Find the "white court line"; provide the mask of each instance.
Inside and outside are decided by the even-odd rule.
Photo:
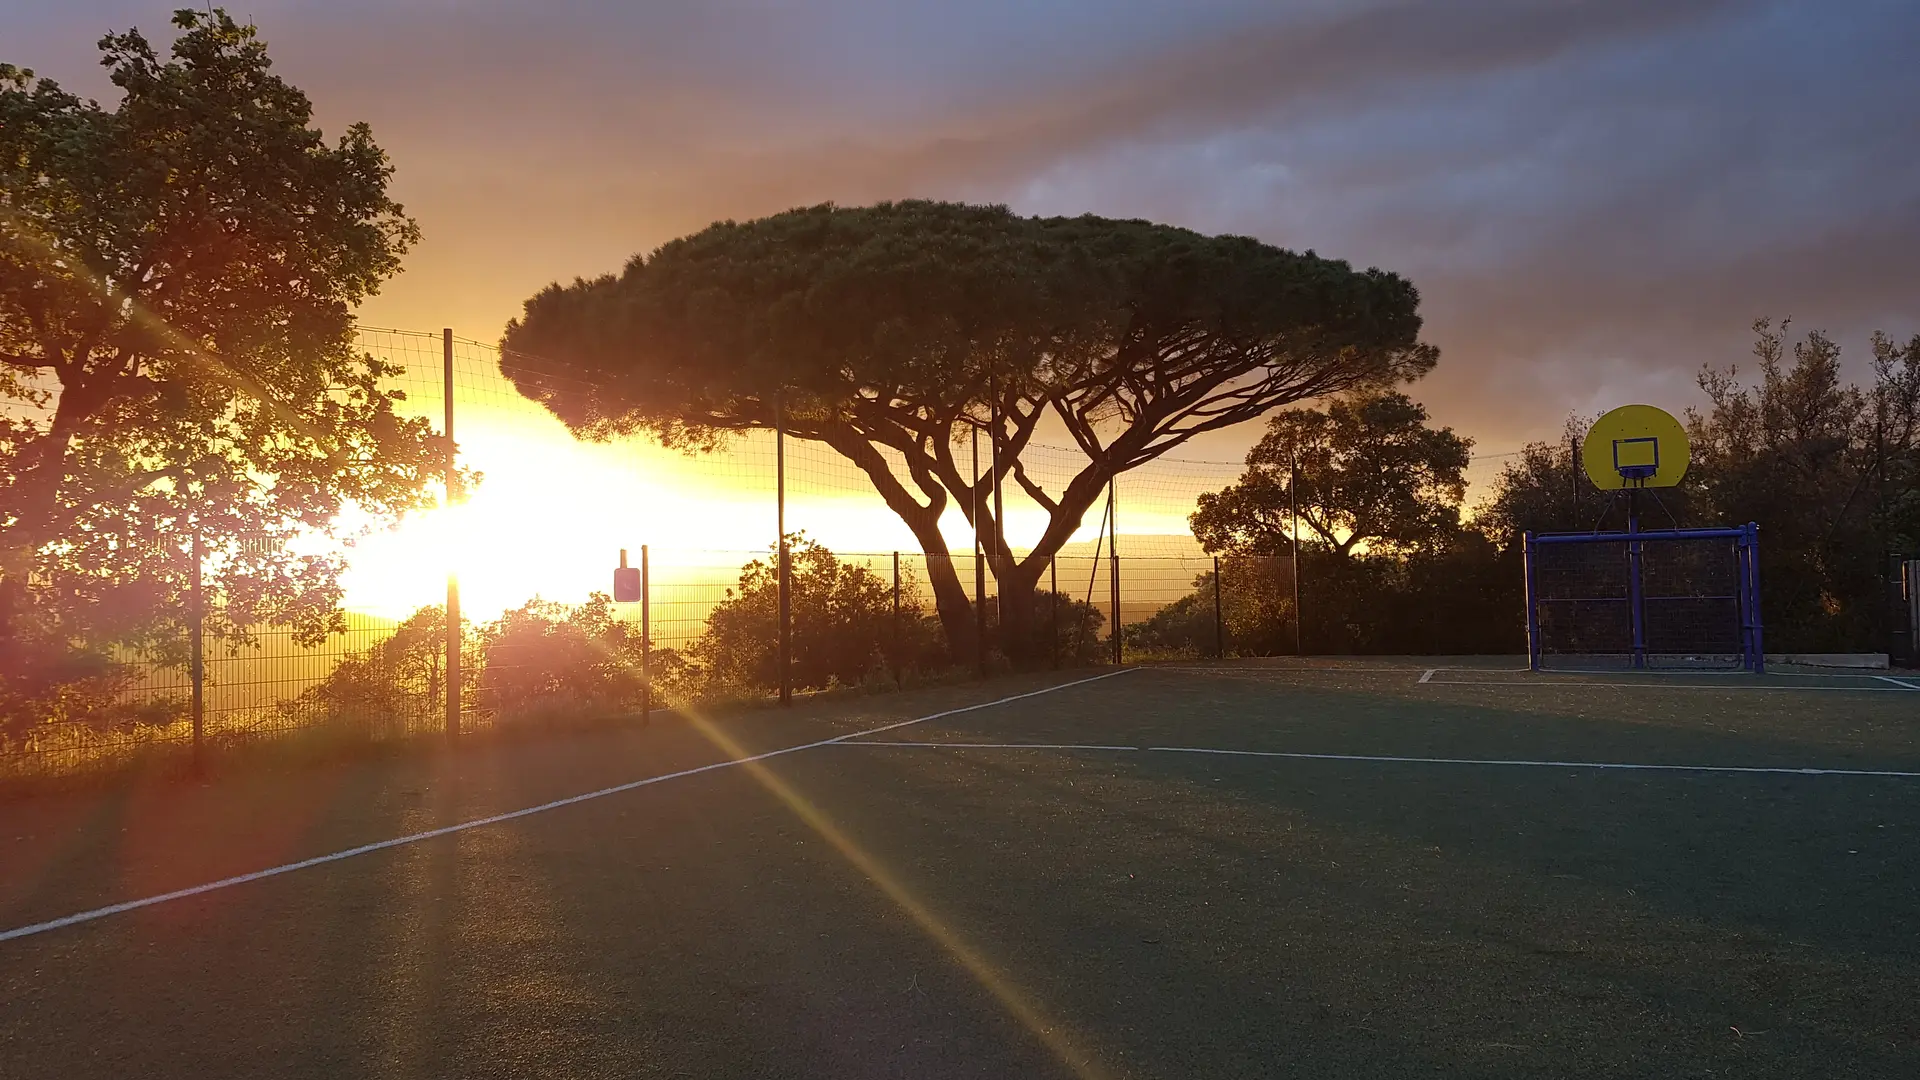
[[[1483,672],[1504,672],[1523,675],[1532,674],[1563,675],[1603,675],[1629,673],[1632,669],[1625,668],[1599,669],[1547,669],[1537,672],[1529,668],[1486,668],[1441,666],[1437,671],[1464,673]],[[1749,678],[1753,673],[1743,670],[1722,670],[1675,668],[1644,668],[1641,672],[1653,677],[1682,677]],[[1873,680],[1887,677],[1869,673],[1833,670],[1823,671],[1786,671],[1770,669],[1764,672],[1764,678],[1812,678]]]
[[[1920,778],[1920,772],[1908,771],[1794,767],[1751,767],[1505,759],[1467,759],[1211,749],[1207,748],[1152,746],[1143,749],[1150,752],[1158,752],[1358,762],[1532,767],[1637,771],[1664,771],[1753,774],[1826,775],[1871,777]]]
[[[1242,750],[1190,747],[1083,744],[975,743],[864,740],[845,742],[843,746],[876,746],[910,748],[940,748],[1090,750],[1193,754],[1349,762],[1507,766],[1634,771],[1668,771],[1747,774],[1824,775],[1874,777],[1920,778],[1920,772],[1910,771],[1799,767],[1754,767],[1509,759],[1470,759]]]
[[[1878,675],[1873,677],[1911,690],[1920,691],[1920,686],[1894,677],[1882,675]]]
[[[1532,669],[1523,667],[1461,666],[1441,666],[1429,669],[1418,665],[1400,664],[1249,664],[1182,662],[1143,664],[1143,670],[1189,674],[1257,675],[1315,673],[1359,674],[1401,672],[1422,672],[1426,670],[1501,673],[1524,673]]]
[[[1022,749],[1060,750],[1139,751],[1143,747],[1095,744],[994,743],[978,742],[866,740],[848,741],[847,746],[872,746],[922,748]]]
[[[1514,688],[1527,689],[1545,686],[1633,688],[1675,690],[1699,690],[1765,692],[1838,692],[1849,693],[1872,692],[1903,692],[1894,688],[1875,686],[1791,686],[1702,684],[1645,682],[1641,683],[1603,682],[1571,679],[1511,681],[1499,680],[1435,680],[1420,680],[1430,685],[1472,686],[1509,689]],[[1908,691],[1919,687],[1907,687]]]
[[[1135,669],[1125,668],[1117,671],[867,729],[817,741],[641,779],[508,812],[368,844],[152,896],[119,903],[0,932],[0,942],[23,938],[160,904],[199,895],[361,855],[525,817],[666,781],[844,742],[864,736],[1022,700],[1124,674]]]
[[[1435,668],[1426,669],[1420,677],[1418,682],[1423,684],[1429,682],[1439,669]]]

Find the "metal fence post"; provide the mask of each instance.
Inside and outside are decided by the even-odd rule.
[[[1752,611],[1752,644],[1754,655],[1753,670],[1755,674],[1765,674],[1765,659],[1758,545],[1758,524],[1750,521],[1746,526],[1749,565],[1748,582]]]
[[[1218,556],[1213,556],[1213,606],[1216,652],[1218,658],[1224,659],[1226,655],[1224,644],[1224,626],[1221,591],[1222,587],[1220,563]]]
[[[446,624],[446,683],[445,732],[450,739],[459,736],[463,690],[461,664],[462,638],[458,573],[450,562],[447,579]],[[451,512],[457,496],[456,451],[454,441],[454,418],[455,414],[453,333],[451,328],[443,328],[443,382],[445,447],[444,476],[447,510]]]
[[[649,566],[649,546],[644,544],[640,548],[642,678],[643,676],[642,710],[643,723],[649,723],[653,702],[651,682],[650,589]]]
[[[1304,619],[1301,595],[1300,552],[1300,534],[1297,495],[1299,477],[1296,448],[1291,454],[1289,487],[1290,541],[1291,571],[1295,629],[1295,656],[1304,656]]]
[[[1120,603],[1121,594],[1120,577],[1120,561],[1117,550],[1117,510],[1115,477],[1109,477],[1109,545],[1111,606],[1113,619],[1112,634],[1113,664],[1118,665],[1123,664],[1123,639]]]
[[[197,771],[204,766],[204,641],[203,542],[197,523],[191,541],[189,649],[191,696],[192,767]]]
[[[1530,670],[1541,670],[1542,644],[1536,602],[1535,569],[1536,551],[1533,532],[1527,530],[1523,535],[1523,564],[1526,631]]]
[[[1060,669],[1059,632],[1060,597],[1057,581],[1057,556],[1050,556],[1049,563],[1050,611],[1050,635],[1051,665],[1054,670]]]
[[[976,642],[976,655],[978,674],[984,679],[988,673],[986,642],[987,630],[986,621],[985,572],[980,521],[980,497],[978,439],[978,427],[974,426],[971,437],[971,492],[975,580]]]
[[[901,590],[900,552],[896,549],[892,554],[892,642],[889,651],[892,657],[892,665],[897,689],[903,688],[903,676],[900,655],[900,647],[903,640]]]
[[[988,381],[993,429],[990,435],[990,475],[992,479],[992,503],[991,510],[993,521],[991,559],[996,592],[996,618],[1002,643],[1002,651],[1004,655],[1024,654],[1025,641],[1017,644],[1009,642],[1004,586],[1005,564],[1002,560],[1002,554],[1005,549],[1005,540],[1000,461],[1001,422],[993,379],[990,373]]]
[[[1643,543],[1638,539],[1639,526],[1638,509],[1639,488],[1628,488],[1628,511],[1629,609],[1632,635],[1632,666],[1636,669],[1643,669],[1647,666],[1643,571],[1644,567]]]
[[[776,423],[776,455],[777,549],[776,588],[777,592],[778,684],[779,701],[784,706],[791,705],[791,590],[789,548],[784,523],[785,483],[784,456],[784,395],[776,391],[775,403]]]

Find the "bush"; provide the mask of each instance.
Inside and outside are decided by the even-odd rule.
[[[15,636],[0,647],[0,737],[24,737],[38,724],[78,723],[97,728],[164,726],[185,716],[186,705],[174,697],[129,701],[126,696],[138,679],[138,669],[100,649],[76,644],[21,618],[15,624]]]
[[[1037,591],[1033,597],[1032,617],[1027,626],[1026,640],[1018,651],[1010,651],[1000,635],[999,605],[990,601],[985,608],[988,647],[1004,657],[1024,656],[1041,665],[1050,664],[1056,655],[1061,666],[1084,666],[1103,663],[1110,657],[1110,646],[1101,633],[1107,616],[1094,605],[1064,593]],[[956,662],[972,662],[972,658],[955,658]],[[1054,621],[1057,602],[1057,633]]]
[[[639,630],[614,619],[610,598],[595,592],[584,605],[572,606],[535,599],[464,635],[462,665],[469,703],[508,720],[553,712],[625,710],[638,707],[644,694]],[[341,661],[324,679],[281,708],[302,723],[365,727],[377,733],[403,733],[414,724],[436,724],[445,711],[445,611],[434,605],[415,612],[382,641]]]
[[[924,613],[910,579],[903,580],[900,618],[894,618],[892,584],[869,569],[840,561],[831,551],[798,533],[790,538],[791,684],[798,690],[858,685],[875,677],[889,677],[891,669],[922,670],[944,664],[937,625]],[[710,613],[704,634],[685,650],[688,683],[706,696],[742,690],[759,692],[779,686],[776,559],[751,561],[742,568],[738,586]]]
[[[1231,655],[1272,655],[1294,651],[1292,576],[1290,560],[1264,556],[1234,555],[1221,557],[1220,621],[1224,624],[1226,652]],[[1195,577],[1193,592],[1159,610],[1146,620],[1125,627],[1126,644],[1133,649],[1212,656],[1217,647],[1214,602],[1214,573],[1210,570]]]
[[[478,684],[482,704],[504,718],[556,711],[621,711],[640,707],[646,686],[641,667],[642,641],[638,627],[615,620],[610,597],[596,591],[583,605],[571,606],[535,599],[479,629],[485,657]]]
[[[437,605],[420,609],[396,627],[392,635],[364,650],[347,655],[324,679],[281,707],[283,711],[304,723],[332,726],[365,727],[385,733],[402,733],[412,725],[431,723],[444,715],[446,636],[445,610]],[[481,669],[481,651],[467,638],[462,660],[463,669],[476,674]]]

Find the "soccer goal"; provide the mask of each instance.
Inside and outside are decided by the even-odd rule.
[[[1524,537],[1530,665],[1533,669],[1669,668],[1764,671],[1757,559],[1757,526],[1750,523],[1742,527],[1631,531],[1626,533],[1542,533]]]

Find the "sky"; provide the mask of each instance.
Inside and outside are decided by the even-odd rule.
[[[1755,317],[1787,317],[1838,336],[1860,369],[1869,331],[1920,332],[1920,104],[1911,59],[1920,53],[1920,6],[1908,0],[1563,0],[1402,3],[1265,0],[816,0],[546,0],[247,0],[231,10],[258,23],[282,74],[311,94],[325,130],[365,119],[398,167],[394,190],[426,233],[400,276],[362,310],[364,323],[494,339],[524,299],[549,282],[616,270],[628,257],[720,219],[750,219],[797,205],[919,197],[1005,203],[1024,213],[1144,217],[1381,266],[1414,280],[1441,365],[1410,392],[1490,455],[1557,433],[1565,416],[1638,400],[1678,410],[1695,401],[1699,367],[1745,361]],[[131,25],[164,39],[170,3],[0,0],[0,57],[107,98],[92,42]],[[1188,453],[1231,460],[1257,435],[1250,429],[1220,434]]]

